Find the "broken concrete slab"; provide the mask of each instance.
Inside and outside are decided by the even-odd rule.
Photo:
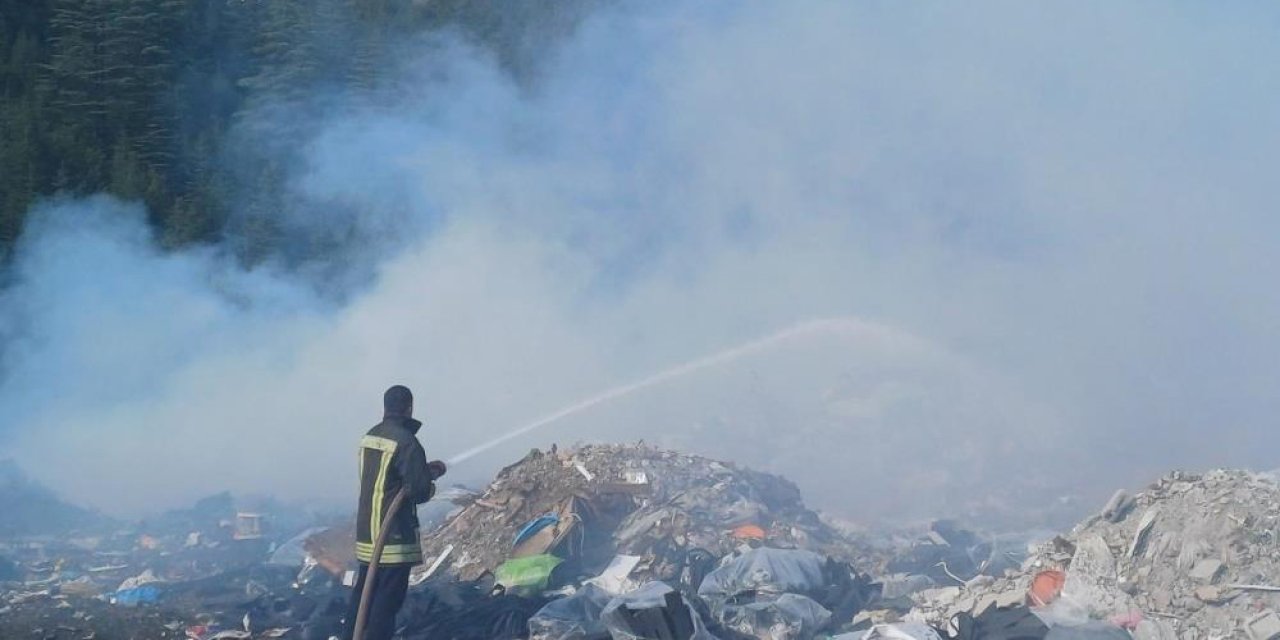
[[[1200,582],[1213,582],[1220,574],[1224,567],[1224,563],[1216,559],[1209,558],[1198,561],[1193,567],[1189,573],[1189,577]]]
[[[1275,640],[1280,637],[1280,615],[1273,611],[1267,611],[1251,618],[1244,623],[1244,627],[1251,640]]]
[[[1135,505],[1137,501],[1126,490],[1122,489],[1116,491],[1106,504],[1100,513],[1101,517],[1112,523],[1118,522],[1128,515]]]

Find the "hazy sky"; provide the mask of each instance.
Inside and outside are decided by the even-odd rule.
[[[1280,5],[1132,2],[908,4],[884,2],[660,3],[601,9],[540,63],[535,82],[517,86],[482,53],[454,42],[409,49],[399,83],[373,106],[339,108],[317,128],[289,182],[301,207],[291,225],[350,224],[332,212],[360,209],[376,276],[338,303],[313,281],[269,266],[245,273],[214,247],[166,255],[148,238],[139,206],[101,198],[43,203],[21,244],[14,285],[0,297],[4,376],[0,389],[0,451],[72,499],[124,514],[178,504],[221,488],[335,502],[353,497],[355,440],[378,416],[381,389],[402,382],[416,389],[429,453],[443,458],[596,392],[812,319],[844,319],[766,350],[681,378],[510,443],[453,471],[458,481],[480,481],[530,447],[592,439],[643,438],[737,460],[793,477],[817,506],[853,517],[915,516],[960,509],[989,495],[1036,504],[1067,488],[1095,500],[1117,484],[1141,484],[1172,466],[1280,466],[1279,220],[1275,168],[1280,147]]]

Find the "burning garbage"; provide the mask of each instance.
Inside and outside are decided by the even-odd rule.
[[[845,535],[822,522],[816,513],[804,507],[798,489],[786,479],[695,456],[639,445],[590,445],[571,450],[531,451],[525,458],[501,471],[489,487],[437,530],[424,535],[423,546],[428,565],[448,551],[444,566],[466,580],[497,569],[507,559],[554,552],[569,564],[564,570],[584,579],[596,575],[585,571],[602,569],[618,554],[640,557],[629,574],[633,580],[676,581],[693,590],[718,559],[743,546],[761,545],[812,550],[848,561],[860,554]]]
[[[488,579],[505,594],[569,594],[548,604],[528,621],[529,635],[546,639],[586,637],[642,638],[741,637],[809,638],[838,621],[846,622],[877,593],[874,585],[845,562],[859,555],[859,547],[803,506],[797,487],[781,478],[705,458],[639,445],[591,445],[569,450],[534,451],[501,472],[485,491],[468,499],[464,508],[423,539],[426,562],[418,573],[431,576],[427,584],[452,578],[464,581]]]
[[[847,564],[863,555],[860,547],[803,506],[798,489],[786,479],[699,457],[632,443],[534,452],[502,471],[481,493],[444,489],[428,507],[434,527],[423,533],[424,563],[414,569],[406,602],[397,621],[399,638],[700,638],[807,638],[845,623],[876,591],[871,581]],[[135,638],[328,638],[341,632],[355,567],[354,532],[349,522],[300,522],[290,529],[267,507],[240,504],[226,493],[144,523],[60,541],[41,541],[37,553],[5,555],[32,559],[4,569],[17,579],[1,589],[0,633],[6,617],[52,630],[50,637]],[[758,575],[762,567],[772,567],[772,578]]]

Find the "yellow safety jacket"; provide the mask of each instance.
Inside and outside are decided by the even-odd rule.
[[[384,565],[414,565],[422,563],[422,555],[416,506],[429,500],[435,492],[434,478],[428,466],[424,450],[415,435],[423,423],[411,418],[389,416],[372,428],[360,441],[359,460],[360,496],[356,527],[356,558],[364,564],[371,561],[374,544],[394,496],[403,486],[408,494],[391,521],[380,561]]]

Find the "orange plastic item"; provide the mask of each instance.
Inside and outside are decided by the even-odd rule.
[[[1036,574],[1032,581],[1028,595],[1033,606],[1045,606],[1055,601],[1060,595],[1066,579],[1065,573],[1058,570],[1045,570]]]
[[[732,531],[733,538],[744,539],[765,540],[766,536],[766,532],[760,527],[753,524],[739,526]]]

